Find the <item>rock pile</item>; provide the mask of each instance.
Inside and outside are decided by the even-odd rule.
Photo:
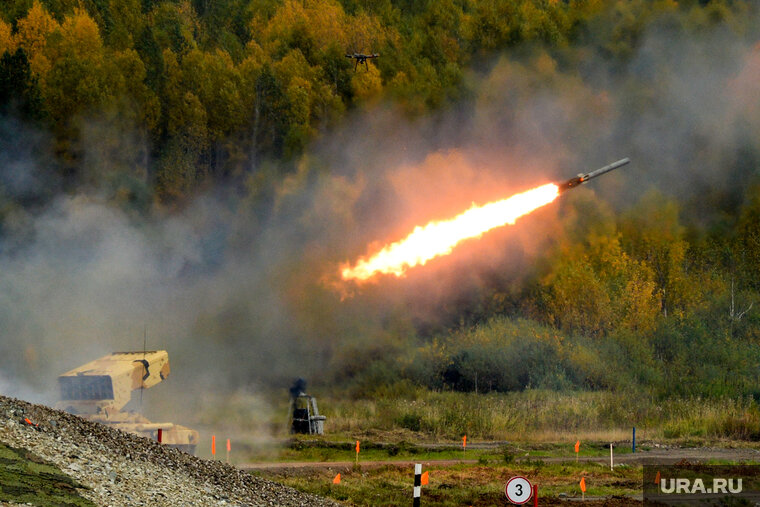
[[[0,396],[0,441],[10,446],[26,449],[53,464],[87,488],[79,492],[82,496],[102,506],[203,506],[210,505],[291,506],[332,506],[338,505],[329,500],[305,494],[279,484],[254,476],[221,462],[203,460],[153,441],[98,424],[64,412],[14,399]]]

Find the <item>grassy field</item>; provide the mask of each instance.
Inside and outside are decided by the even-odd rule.
[[[504,486],[510,476],[523,476],[539,487],[540,504],[564,504],[581,498],[580,479],[585,479],[587,505],[619,505],[640,504],[642,492],[642,465],[617,462],[612,471],[608,463],[608,448],[606,442],[585,442],[581,444],[580,460],[576,462],[572,446],[564,443],[515,443],[484,446],[467,452],[466,458],[471,462],[435,462],[444,459],[457,460],[465,457],[461,450],[448,447],[412,446],[408,444],[399,453],[387,451],[393,447],[375,445],[362,455],[358,465],[350,464],[354,455],[347,442],[342,446],[329,441],[295,439],[282,454],[295,461],[326,461],[334,464],[328,467],[324,465],[274,468],[254,471],[256,475],[279,482],[303,491],[333,498],[349,505],[383,506],[407,504],[410,500],[413,483],[413,463],[423,463],[423,470],[429,473],[430,481],[423,489],[424,503],[430,505],[455,506],[467,505],[480,506],[505,504]],[[630,447],[616,446],[615,457],[630,456]],[[707,459],[704,464],[737,464],[735,460]],[[339,484],[332,483],[338,472],[342,475]],[[646,451],[650,445],[642,445],[639,450]],[[742,443],[723,441],[729,446]],[[600,458],[594,462],[582,458]]]
[[[548,498],[581,497],[579,482],[581,477],[585,477],[588,497],[632,496],[641,493],[641,467],[618,466],[611,472],[608,466],[594,463],[577,463],[573,460],[557,463],[546,463],[538,458],[518,463],[507,463],[499,450],[491,453],[479,453],[479,462],[475,464],[459,464],[443,466],[432,466],[424,468],[430,475],[430,483],[423,487],[422,495],[426,504],[446,506],[473,505],[500,505],[505,503],[504,484],[509,477],[517,475],[525,476],[533,483],[539,485],[539,497]],[[314,469],[279,471],[261,471],[255,473],[301,490],[329,497],[354,505],[402,505],[410,502],[413,483],[412,467],[390,465],[363,469],[361,465],[348,471],[341,471],[341,484],[332,484],[337,470]]]
[[[411,463],[429,463],[430,481],[421,494],[429,505],[501,505],[506,503],[503,488],[508,477],[522,474],[539,486],[539,496],[546,502],[560,502],[580,496],[579,480],[584,477],[588,488],[585,496],[601,505],[625,505],[641,494],[642,468],[637,464],[618,464],[612,472],[607,463],[610,442],[614,443],[616,457],[631,453],[631,429],[636,425],[638,450],[667,446],[760,449],[760,412],[753,398],[685,398],[657,399],[641,393],[616,393],[608,391],[569,391],[529,390],[506,393],[483,393],[435,392],[400,384],[382,388],[373,398],[354,398],[348,393],[311,390],[319,401],[320,412],[327,416],[324,436],[293,436],[287,432],[287,393],[240,393],[224,398],[199,398],[200,456],[209,457],[208,443],[212,434],[233,438],[232,463],[289,462],[326,462],[342,464],[296,468],[258,469],[254,473],[307,492],[327,496],[350,505],[400,505],[410,502],[413,480]],[[602,463],[576,462],[573,444],[580,439],[580,457],[599,457]],[[353,466],[355,440],[361,440],[360,466]],[[461,437],[466,434],[469,440],[466,455],[462,452]],[[332,482],[338,471],[343,476],[339,485]],[[435,460],[452,460],[445,464],[434,464]]]
[[[435,392],[407,387],[390,391],[372,399],[355,399],[330,393],[316,392],[321,412],[327,416],[324,441],[344,442],[358,439],[380,443],[445,444],[457,447],[465,434],[470,442],[489,441],[572,443],[576,441],[630,442],[632,427],[636,427],[639,441],[649,440],[677,442],[695,446],[724,441],[737,441],[752,445],[760,440],[760,410],[753,399],[727,399],[678,398],[659,400],[635,393],[589,392],[565,392],[530,390],[520,392],[479,394],[451,392]],[[287,395],[280,393],[269,395],[239,393],[225,398],[199,398],[197,426],[205,433],[223,434],[233,438],[237,449],[244,453],[254,449],[260,455],[270,446],[272,459],[290,459],[277,443],[287,439]],[[237,460],[249,459],[237,452]]]
[[[290,436],[287,431],[287,396],[277,392],[270,396],[240,393],[222,400],[207,400],[202,415],[202,440],[212,432],[233,435],[232,463],[271,462],[354,462],[354,440],[361,440],[360,465],[262,470],[252,472],[310,493],[327,496],[351,505],[398,505],[410,502],[413,481],[411,465],[394,462],[429,462],[430,484],[423,488],[423,499],[434,505],[504,505],[504,483],[512,475],[524,475],[539,486],[539,497],[555,503],[580,496],[579,480],[585,476],[588,498],[605,498],[610,505],[624,505],[641,493],[641,465],[617,465],[612,472],[607,464],[575,461],[574,442],[581,440],[580,456],[607,458],[609,442],[615,442],[615,456],[631,453],[631,428],[636,425],[639,450],[658,444],[692,447],[759,447],[760,415],[754,399],[652,398],[642,394],[601,391],[562,392],[539,390],[505,393],[480,393],[434,392],[402,385],[387,387],[375,397],[355,399],[338,393],[314,391],[322,413],[327,416],[325,436]],[[435,465],[434,460],[460,460],[465,458],[471,462]],[[462,452],[461,437],[468,435],[467,455]],[[339,485],[331,483],[337,472],[343,476]],[[202,456],[208,452],[202,443],[198,450]]]

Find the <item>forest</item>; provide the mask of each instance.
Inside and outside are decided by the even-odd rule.
[[[473,392],[537,389],[642,392],[652,396],[760,397],[760,40],[760,13],[755,2],[723,0],[446,0],[409,2],[404,0],[9,0],[0,5],[0,276],[3,377],[17,377],[36,387],[40,373],[61,369],[63,353],[98,338],[106,348],[142,338],[143,322],[177,349],[176,357],[195,368],[214,361],[229,365],[222,378],[202,379],[228,388],[253,383],[282,387],[295,376],[312,376],[315,385],[342,385],[357,397],[393,392],[393,386]],[[471,204],[599,167],[627,155],[634,163],[609,181],[582,188],[509,227],[463,244],[451,255],[397,278],[388,275],[365,285],[336,287],[337,266],[368,253],[371,245],[397,240],[418,224],[454,215]],[[381,56],[356,67],[346,53],[377,53]]]

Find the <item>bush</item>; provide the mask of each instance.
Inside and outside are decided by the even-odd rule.
[[[503,458],[504,463],[508,465],[513,463],[515,459],[515,455],[511,448],[507,446],[501,446],[500,450]]]
[[[396,423],[399,427],[411,430],[417,432],[421,430],[422,426],[422,418],[419,414],[411,413],[407,413],[396,419]]]

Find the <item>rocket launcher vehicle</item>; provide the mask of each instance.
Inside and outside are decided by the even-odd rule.
[[[168,353],[164,350],[156,351],[116,352],[83,365],[59,376],[60,400],[55,407],[89,420],[108,425],[112,427],[158,441],[194,455],[199,436],[197,431],[169,422],[153,423],[137,412],[123,410],[132,398],[132,392],[149,388],[165,380],[170,371]]]
[[[580,185],[592,179],[630,163],[630,158],[625,158],[608,165],[586,174],[581,174],[562,183],[558,183],[559,191],[561,193]]]

